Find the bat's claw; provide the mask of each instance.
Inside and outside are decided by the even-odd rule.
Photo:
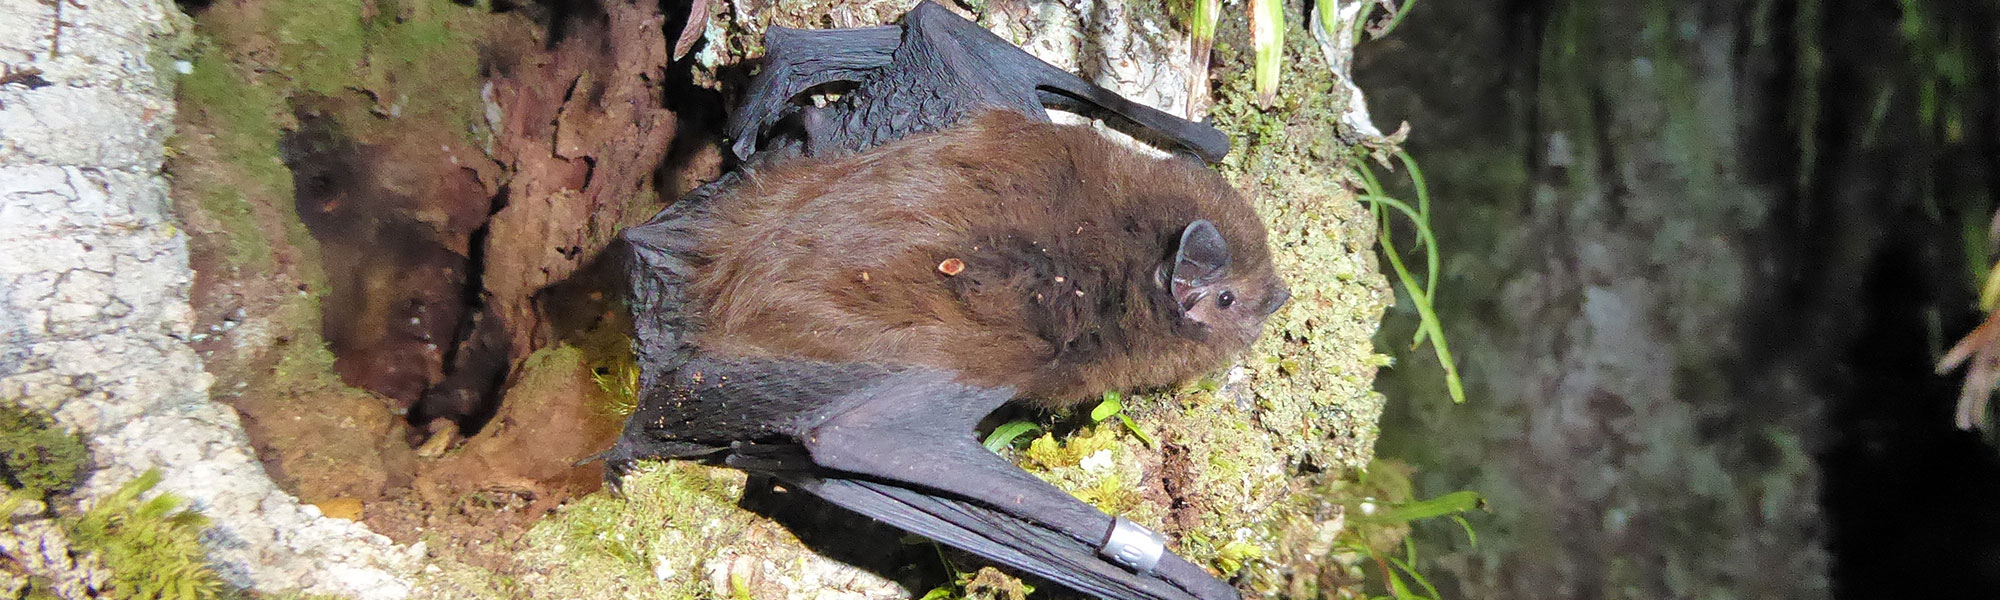
[[[625,460],[615,460],[606,462],[603,474],[603,487],[616,497],[624,497],[623,488],[623,477],[635,467],[637,461]]]

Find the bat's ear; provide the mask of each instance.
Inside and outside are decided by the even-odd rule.
[[[1226,276],[1230,262],[1230,254],[1228,245],[1212,222],[1205,220],[1196,220],[1187,226],[1182,233],[1171,274],[1171,287],[1173,295],[1184,311],[1189,310],[1207,294],[1208,287],[1223,280]]]

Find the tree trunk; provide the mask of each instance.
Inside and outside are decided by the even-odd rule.
[[[129,332],[141,319],[168,327],[142,331],[173,365],[136,362],[121,372],[91,359],[53,369],[4,371],[10,387],[91,434],[110,484],[135,474],[120,462],[143,433],[161,444],[203,443],[200,457],[159,457],[172,489],[201,499],[222,532],[215,556],[236,586],[375,597],[617,597],[748,592],[758,597],[835,592],[898,598],[952,581],[928,547],[895,543],[899,535],[837,512],[821,512],[734,471],[684,464],[653,467],[627,481],[624,499],[597,493],[600,466],[576,463],[606,447],[619,430],[632,359],[611,239],[721,170],[721,114],[769,26],[858,26],[892,22],[911,1],[755,1],[658,5],[617,1],[448,3],[422,0],[223,0],[188,4],[191,22],[166,7],[140,3],[140,22],[164,37],[158,48],[126,51],[178,71],[178,113],[161,99],[175,79],[137,64],[125,80],[155,95],[135,113],[139,158],[115,166],[158,193],[163,160],[183,238],[166,233],[165,213],[153,206],[129,236],[178,261],[182,238],[192,274],[117,261],[112,279],[159,282],[92,313],[66,295],[92,295],[85,275],[60,279],[62,256],[18,268],[5,290],[46,322]],[[1212,79],[1189,79],[1187,38],[1159,5],[1085,2],[992,2],[981,21],[1052,61],[1147,103],[1185,113],[1189,90],[1213,90],[1216,122],[1240,142],[1223,170],[1245,187],[1272,224],[1280,267],[1297,294],[1262,343],[1216,385],[1127,400],[1126,411],[1158,446],[1110,424],[1086,428],[1083,416],[1021,415],[1055,432],[1054,448],[1101,448],[1113,466],[1084,468],[1081,455],[1042,467],[1045,476],[1174,536],[1184,555],[1242,574],[1245,590],[1308,595],[1352,582],[1353,566],[1322,561],[1342,528],[1341,507],[1328,493],[1369,460],[1380,399],[1367,388],[1376,364],[1368,339],[1389,294],[1373,263],[1373,219],[1332,181],[1356,140],[1350,89],[1295,22],[1280,109],[1259,110],[1250,98],[1247,22],[1227,17]],[[76,376],[113,372],[138,386],[171,387],[178,411],[214,428],[108,425],[154,408],[62,402],[93,387]],[[0,116],[31,114],[34,128],[8,127],[9,150],[57,143],[51,131],[88,123],[56,121],[48,90],[0,84]],[[80,22],[78,4],[11,0],[44,21],[21,31],[27,55],[62,61],[38,32]],[[669,55],[692,9],[709,16],[690,57]],[[349,519],[405,544],[425,542],[432,556],[420,574],[406,549],[385,544]],[[247,483],[219,483],[193,475],[233,458]],[[235,426],[237,418],[269,480],[253,469]],[[69,190],[92,166],[41,187]],[[34,206],[40,196],[9,191],[8,206]],[[56,296],[36,295],[35,276],[54,282]],[[268,490],[252,503],[221,490]],[[9,338],[24,357],[49,352]],[[213,400],[200,387],[179,385],[211,376]],[[39,150],[14,155],[23,162],[47,161]],[[15,236],[22,247],[51,233]]]

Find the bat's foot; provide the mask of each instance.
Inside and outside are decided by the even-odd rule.
[[[623,477],[636,467],[636,461],[630,460],[607,460],[603,473],[603,487],[614,496],[621,498],[625,497],[623,490]],[[584,462],[600,458],[609,452],[606,452]]]

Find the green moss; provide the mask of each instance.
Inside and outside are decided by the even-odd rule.
[[[1233,540],[1220,547],[1216,552],[1215,566],[1226,576],[1233,576],[1240,572],[1245,565],[1252,561],[1262,558],[1266,555],[1260,546],[1244,541]]]
[[[270,32],[276,38],[279,63],[291,67],[284,72],[298,90],[328,96],[343,95],[364,69],[368,30],[363,15],[364,8],[373,9],[377,3],[364,0],[276,1],[263,10],[268,23],[259,29]]]
[[[1015,458],[1015,462],[1028,471],[1109,514],[1126,516],[1143,523],[1157,524],[1165,515],[1163,508],[1146,504],[1138,484],[1146,479],[1143,453],[1147,446],[1116,422],[1108,421],[1093,427],[1084,427],[1061,437],[1047,433],[1032,441]]]
[[[601,375],[593,369],[588,352],[564,342],[535,351],[526,358],[518,370],[518,382],[510,387],[510,398],[519,398],[538,403],[567,402],[567,398],[558,398],[573,394],[571,384],[582,372],[590,371],[601,393],[593,393],[587,388],[580,390],[585,397],[582,401],[590,407],[595,415],[613,421],[620,421],[631,412],[624,407],[636,407],[636,363],[632,363],[629,379],[622,375],[629,371],[619,371],[619,376]],[[599,367],[608,371],[615,367]]]
[[[1110,451],[1120,445],[1116,428],[1112,426],[1084,427],[1058,442],[1052,434],[1045,434],[1033,441],[1023,453],[1025,458],[1041,471],[1046,471],[1077,466],[1086,459],[1100,452]]]
[[[290,206],[291,176],[278,157],[279,119],[285,110],[281,96],[249,77],[217,47],[205,41],[196,43],[191,62],[193,71],[179,80],[178,99],[189,120],[208,125],[203,139],[189,139],[182,132],[169,142],[179,156],[201,144],[200,151],[214,153],[213,160],[199,168],[173,168],[177,196],[193,199],[203,215],[215,222],[219,229],[211,238],[224,244],[222,258],[226,266],[240,272],[268,272],[276,268],[272,237],[259,225],[259,207]],[[185,161],[176,161],[177,167],[187,167]]]
[[[168,144],[181,156],[198,144],[206,147],[197,164],[176,164],[176,196],[193,199],[199,210],[218,224],[228,266],[246,272],[270,272],[281,246],[318,253],[295,211],[290,171],[279,157],[279,139],[293,124],[293,109],[308,105],[329,111],[356,138],[408,135],[409,127],[443,127],[473,145],[485,137],[477,51],[482,11],[450,3],[379,0],[288,0],[260,6],[261,24],[207,23],[229,11],[208,10],[185,52],[193,71],[179,79],[179,103],[202,137],[178,136]],[[260,51],[268,41],[235,39],[247,30],[275,35],[276,53]],[[320,289],[317,273],[301,273],[313,289]]]
[[[577,598],[645,598],[674,599],[714,597],[724,591],[710,590],[700,570],[712,551],[741,540],[758,517],[735,507],[745,479],[739,471],[684,462],[643,463],[623,480],[623,497],[600,493],[581,498],[535,526],[526,536],[523,563],[548,569],[548,580],[538,587],[565,590],[565,596]]]
[[[952,580],[936,587],[921,596],[918,600],[1025,600],[1037,588],[996,568],[988,566],[973,572],[958,572],[954,566]]]
[[[473,123],[483,124],[477,49],[485,11],[452,3],[381,0],[280,0],[251,7],[217,6],[203,11],[180,57],[191,62],[192,71],[178,80],[181,131],[170,142],[175,202],[196,241],[198,268],[220,267],[229,280],[261,280],[269,285],[246,286],[246,308],[268,307],[247,317],[272,344],[267,348],[241,348],[242,354],[215,359],[247,366],[225,370],[246,377],[246,387],[217,386],[257,398],[290,398],[309,391],[366,394],[346,387],[332,371],[333,358],[320,335],[320,297],[328,288],[318,244],[298,215],[291,173],[279,153],[285,131],[298,127],[294,111],[311,109],[339,122],[341,129],[364,143],[427,128],[474,142]]]
[[[81,439],[62,430],[47,416],[15,404],[0,402],[0,474],[9,488],[25,490],[37,498],[46,498],[52,495],[69,493],[82,477],[89,462],[88,449]]]
[[[274,266],[273,253],[269,244],[263,240],[257,229],[255,218],[248,200],[239,190],[212,189],[202,192],[198,201],[204,213],[216,220],[227,234],[227,247],[224,261],[239,271],[254,272],[268,270]]]
[[[1202,385],[1128,402],[1128,410],[1186,456],[1188,484],[1181,488],[1200,524],[1183,534],[1181,552],[1192,560],[1241,574],[1263,591],[1298,593],[1287,573],[1304,572],[1326,556],[1341,522],[1324,512],[1346,492],[1327,480],[1364,468],[1370,461],[1383,399],[1372,388],[1375,370],[1386,362],[1371,341],[1384,310],[1394,297],[1375,262],[1376,221],[1352,192],[1351,146],[1362,139],[1341,121],[1348,100],[1301,23],[1287,23],[1283,81],[1269,109],[1259,107],[1254,90],[1246,20],[1224,18],[1215,51],[1220,82],[1211,112],[1215,125],[1235,141],[1231,153],[1218,167],[1250,198],[1269,228],[1275,267],[1293,291],[1293,300],[1267,321],[1265,334],[1220,385]],[[1303,470],[1327,474],[1300,476]]]
[[[192,71],[179,80],[179,101],[186,109],[198,112],[202,121],[224,126],[214,129],[211,142],[221,149],[228,164],[246,168],[262,176],[259,181],[275,184],[287,179],[283,165],[274,160],[280,133],[278,117],[285,110],[283,98],[270,87],[254,79],[221,48],[210,42],[199,44],[192,61]]]
[[[277,37],[278,60],[293,92],[340,98],[360,92],[373,98],[373,105],[341,121],[360,136],[391,132],[408,124],[449,124],[462,133],[481,124],[480,80],[477,55],[482,11],[450,3],[389,0],[295,0],[276,3],[265,11],[266,30]],[[368,119],[367,112],[391,117],[386,119]]]
[[[638,402],[638,381],[640,370],[630,334],[629,310],[620,302],[604,306],[599,312],[610,316],[596,321],[588,329],[563,338],[564,343],[573,345],[581,352],[580,361],[590,369],[593,380],[605,394],[590,407],[601,414],[622,417],[629,415],[636,410]]]
[[[183,500],[165,492],[142,501],[142,497],[160,482],[161,476],[156,469],[141,475],[64,525],[76,548],[96,554],[113,575],[109,597],[119,600],[161,599],[186,600],[217,598],[222,588],[221,579],[207,566],[199,537],[208,520],[194,510],[182,510]]]

